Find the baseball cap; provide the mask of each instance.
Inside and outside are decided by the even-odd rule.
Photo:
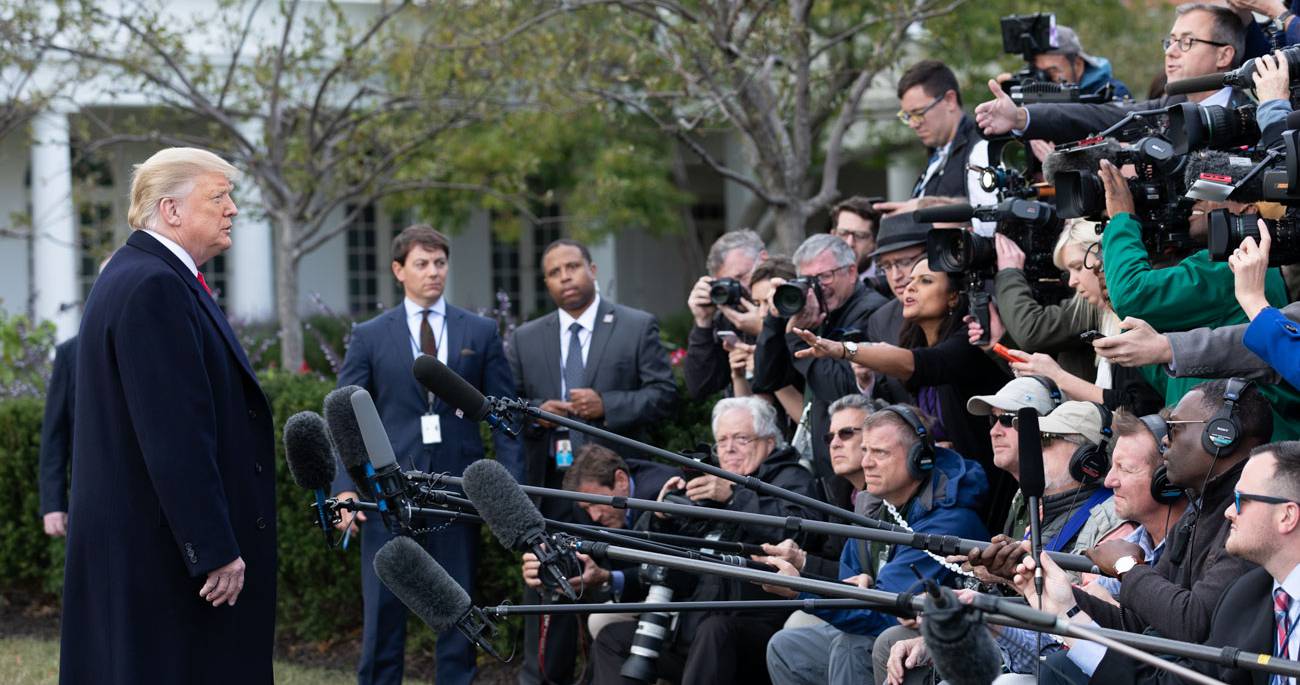
[[[967,410],[970,414],[978,416],[990,415],[993,407],[1010,413],[1025,407],[1032,407],[1041,416],[1045,416],[1052,412],[1054,404],[1051,394],[1046,385],[1031,377],[1021,377],[1013,380],[1003,386],[996,394],[972,396],[967,403]]]
[[[1039,422],[1039,429],[1043,434],[1066,435],[1079,435],[1095,445],[1102,441],[1102,411],[1096,403],[1084,401],[1066,401]]]

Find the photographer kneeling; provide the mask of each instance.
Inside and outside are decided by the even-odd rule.
[[[693,612],[681,615],[675,637],[665,640],[658,662],[660,676],[688,685],[768,680],[764,661],[756,657],[785,620],[790,611],[750,612]],[[775,423],[775,409],[757,398],[730,398],[719,401],[713,409],[712,426],[719,466],[732,473],[752,476],[764,482],[807,496],[814,496],[814,478],[800,463],[796,452],[783,444]],[[679,477],[668,480],[660,496],[683,495],[697,505],[767,515],[820,519],[819,514],[782,499],[758,494],[716,476],[700,475],[687,481]],[[619,673],[630,652],[636,627],[629,622],[607,626],[595,640],[592,656],[594,683],[639,682],[625,678]],[[782,539],[783,530],[767,526],[724,524],[697,519],[656,518],[656,527],[690,535],[710,534],[741,542],[759,543]],[[701,574],[690,601],[703,601],[777,598],[750,584]]]

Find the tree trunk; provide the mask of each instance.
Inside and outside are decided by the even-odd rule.
[[[805,232],[808,215],[804,207],[799,203],[792,203],[786,206],[774,208],[775,232],[775,248],[777,252],[792,256],[796,250],[806,237]]]
[[[280,357],[282,368],[292,372],[299,372],[304,360],[304,341],[301,321],[297,306],[299,289],[298,276],[298,260],[294,255],[294,221],[281,212],[270,212],[270,218],[274,225],[276,234],[276,292],[280,345]]]

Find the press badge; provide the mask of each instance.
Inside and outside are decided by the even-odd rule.
[[[566,470],[572,466],[574,459],[572,446],[568,431],[561,431],[556,434],[553,450],[556,468],[561,471]]]
[[[440,415],[436,414],[426,414],[421,417],[421,431],[423,444],[429,445],[441,443],[442,439],[441,434]]]

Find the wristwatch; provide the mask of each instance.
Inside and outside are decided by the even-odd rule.
[[[842,343],[844,350],[844,359],[851,359],[856,356],[858,350],[858,346],[857,342],[847,341]]]
[[[1136,566],[1143,562],[1133,555],[1128,555],[1117,559],[1114,565],[1117,577],[1122,578],[1125,574]]]

